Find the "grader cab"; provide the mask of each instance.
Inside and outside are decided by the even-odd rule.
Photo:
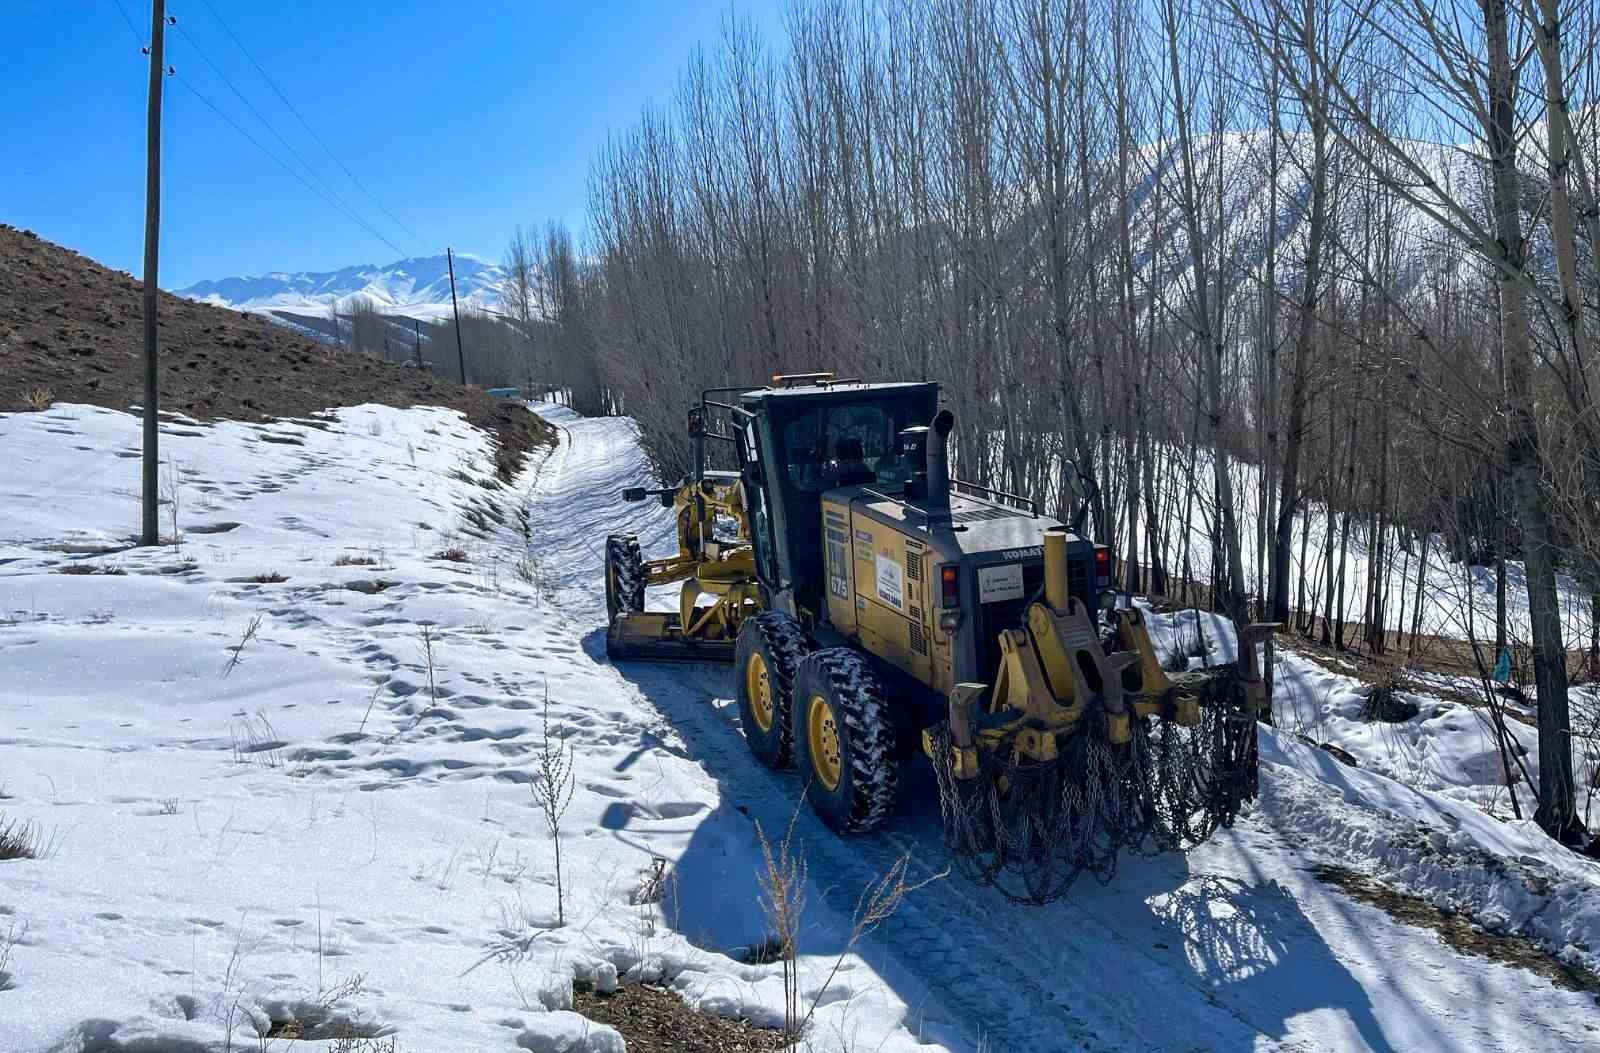
[[[1108,551],[1081,533],[1091,482],[1066,467],[1081,509],[1065,524],[1044,515],[1029,499],[952,477],[946,445],[954,423],[933,383],[863,384],[817,374],[776,378],[768,387],[708,391],[689,416],[694,472],[677,487],[624,493],[629,500],[655,496],[677,511],[679,552],[645,563],[631,535],[613,535],[607,543],[608,647],[614,658],[733,660],[741,723],[751,752],[770,768],[799,767],[814,811],[839,833],[864,832],[886,821],[896,808],[900,765],[919,752],[932,761],[948,845],[965,871],[1018,899],[1039,903],[1060,895],[1084,868],[1105,876],[1123,848],[1176,848],[1203,840],[1255,793],[1255,720],[1267,699],[1255,648],[1272,627],[1245,630],[1236,665],[1171,676],[1160,667],[1139,608],[1113,609]],[[644,585],[683,582],[676,611],[646,611]],[[706,470],[706,439],[731,442],[736,471]]]

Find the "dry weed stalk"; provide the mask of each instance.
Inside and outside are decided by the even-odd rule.
[[[12,974],[9,970],[14,950],[25,939],[28,929],[28,924],[11,914],[5,933],[0,935],[0,992],[12,988]]]
[[[575,789],[574,750],[564,739],[552,739],[549,718],[549,696],[547,683],[544,692],[543,719],[543,740],[536,758],[538,772],[530,787],[535,800],[542,812],[553,842],[555,855],[555,877],[558,913],[557,928],[565,925],[560,825],[565,812],[572,799]]]
[[[262,614],[256,613],[249,621],[240,639],[233,649],[229,660],[222,674],[222,678],[226,679],[241,661],[243,648],[257,637],[263,618]]]
[[[358,735],[363,733],[365,725],[376,702],[384,687],[384,683],[380,682],[375,688],[370,698],[362,719],[358,727]]]
[[[782,961],[784,988],[784,1032],[792,1040],[798,1036],[799,1015],[799,980],[797,960],[799,926],[805,903],[807,865],[804,857],[795,851],[793,837],[799,810],[797,806],[779,843],[774,847],[758,820],[756,830],[762,853],[762,871],[757,875],[762,907],[772,931],[772,952]]]
[[[179,527],[179,520],[182,500],[181,477],[181,467],[169,460],[161,481],[163,494],[168,509],[171,526],[171,542],[176,551],[181,551],[182,537]]]
[[[425,663],[430,705],[435,704],[437,700],[435,662],[435,643],[437,635],[431,625],[422,625],[419,630],[420,648]]]
[[[907,873],[911,859],[909,852],[902,855],[881,875],[867,885],[859,895],[848,940],[835,959],[825,980],[819,987],[810,1007],[790,1033],[796,1037],[804,1031],[820,1004],[822,997],[843,965],[844,960],[855,948],[860,940],[891,918],[908,896],[949,875],[948,868],[916,882],[908,882]]]
[[[784,1032],[789,1042],[797,1044],[847,957],[853,952],[861,940],[893,916],[907,896],[949,875],[947,869],[916,882],[908,881],[910,854],[901,855],[885,872],[867,884],[859,894],[849,935],[810,1005],[801,1014],[798,963],[799,928],[804,909],[807,866],[803,856],[797,852],[793,837],[799,810],[797,805],[781,842],[774,846],[757,821],[757,834],[762,852],[762,869],[758,875],[761,905],[774,934],[769,944],[772,954],[782,962],[784,973],[785,1011]]]

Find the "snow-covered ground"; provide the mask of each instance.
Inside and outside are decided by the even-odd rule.
[[[0,417],[0,668],[0,768],[6,816],[39,824],[56,845],[45,859],[0,863],[0,939],[13,938],[0,1005],[0,1050],[224,1049],[253,1048],[274,1023],[335,1015],[323,1030],[394,1031],[403,1050],[621,1049],[618,1036],[569,1012],[573,980],[668,979],[695,1004],[781,1022],[781,967],[743,965],[738,955],[766,933],[751,886],[759,856],[751,825],[660,713],[613,669],[596,660],[590,625],[551,603],[542,584],[557,554],[529,563],[517,517],[593,535],[551,496],[571,450],[537,454],[517,487],[493,491],[489,440],[452,411],[362,406],[307,424],[164,426],[164,452],[177,468],[182,549],[129,550],[121,539],[137,524],[138,420],[122,412],[61,405],[44,414]],[[830,986],[815,1025],[888,1050],[912,1047],[913,1011],[854,957]],[[549,733],[574,750],[575,791],[562,825],[567,925],[557,929],[553,845],[532,795],[549,698]],[[485,538],[471,537],[463,511],[495,498],[509,524]],[[644,896],[655,858],[671,864],[661,897]],[[831,934],[841,926],[818,894],[814,922]],[[820,985],[825,942],[805,979]],[[117,573],[59,574],[75,564]]]
[[[1493,716],[1483,701],[1481,684],[1463,678],[1424,672],[1409,674],[1396,689],[1397,700],[1416,706],[1416,716],[1392,723],[1367,718],[1372,685],[1287,649],[1280,649],[1277,670],[1278,720],[1283,730],[1345,749],[1363,769],[1376,771],[1405,784],[1467,803],[1500,819],[1533,813],[1540,768],[1534,703],[1499,699],[1507,714],[1504,725],[1508,742],[1503,760]],[[1590,824],[1600,823],[1600,752],[1590,738],[1597,701],[1592,686],[1571,691],[1578,814]],[[1512,780],[1508,782],[1505,763],[1512,765]],[[1179,617],[1192,625],[1192,611]]]
[[[670,526],[659,506],[619,504],[616,491],[647,476],[630,423],[541,407],[562,433],[513,486],[493,490],[489,440],[450,411],[357,406],[308,422],[165,426],[164,451],[175,467],[182,549],[129,550],[121,540],[137,523],[137,420],[93,407],[62,406],[0,422],[0,743],[1,813],[40,824],[55,845],[41,860],[0,862],[1,1051],[226,1050],[258,1047],[260,1034],[291,1019],[395,1037],[401,1050],[621,1049],[617,1035],[570,1012],[573,982],[662,981],[705,1010],[781,1020],[782,967],[742,961],[769,933],[758,903],[756,825],[777,833],[795,816],[797,778],[760,769],[743,749],[726,668],[607,664],[599,569],[605,533],[633,528],[656,553],[670,545]],[[944,868],[933,782],[924,764],[906,771],[899,811],[886,834],[841,842],[801,810],[793,830],[810,868],[801,937],[803,1005],[820,1004],[807,1037],[815,1050],[1580,1049],[1600,1042],[1594,1002],[1519,969],[1462,954],[1315,879],[1313,863],[1333,860],[1529,936],[1594,968],[1600,944],[1600,869],[1553,848],[1530,826],[1495,822],[1464,800],[1335,764],[1327,753],[1265,733],[1262,801],[1239,825],[1189,855],[1127,860],[1107,887],[1086,880],[1052,908],[1023,908],[951,877],[925,887],[852,952],[844,944],[860,890],[907,853],[915,880]],[[576,789],[561,826],[566,925],[557,927],[553,842],[532,794],[547,740],[572,747]],[[268,1049],[327,1048],[277,1037]],[[73,564],[122,574],[62,575]]]
[[[1378,577],[1380,591],[1387,585],[1386,628],[1410,633],[1414,618],[1421,633],[1457,640],[1476,639],[1484,648],[1488,668],[1494,667],[1495,576],[1492,568],[1451,561],[1447,537],[1436,533],[1427,538],[1420,618],[1416,620],[1417,581],[1424,551],[1423,539],[1392,525],[1384,534]],[[1170,514],[1163,518],[1154,534],[1141,522],[1138,547],[1146,563],[1162,532],[1168,561],[1175,565],[1183,549],[1185,493],[1191,473],[1199,482],[1189,523],[1188,547],[1193,578],[1208,581],[1212,564],[1210,527],[1215,515],[1212,456],[1205,450],[1186,449],[1157,445],[1158,476]],[[1321,616],[1330,578],[1322,562],[1330,531],[1335,539],[1334,581],[1338,573],[1338,544],[1343,528],[1341,517],[1321,502],[1307,500],[1295,517],[1290,574],[1293,582],[1303,575],[1310,584],[1307,593]],[[1265,579],[1267,550],[1258,549],[1260,466],[1230,458],[1245,585],[1252,594]],[[1343,617],[1349,624],[1363,621],[1367,579],[1379,557],[1364,517],[1352,517],[1346,553]],[[1572,578],[1559,574],[1557,584],[1568,649],[1586,648],[1592,620],[1589,595]],[[1526,645],[1531,639],[1526,586],[1522,562],[1507,560],[1507,623],[1510,640]],[[1112,476],[1123,471],[1120,446],[1113,446],[1113,465],[1105,471]]]

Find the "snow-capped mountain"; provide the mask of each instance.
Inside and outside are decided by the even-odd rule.
[[[452,302],[446,255],[404,258],[385,266],[362,264],[330,272],[275,272],[253,277],[232,277],[202,282],[174,291],[181,296],[233,309],[274,314],[324,315],[335,300],[342,311],[357,297],[366,297],[384,314],[399,314],[426,319],[448,314]],[[500,266],[469,254],[457,253],[454,260],[457,297],[462,307],[496,309],[505,274]]]

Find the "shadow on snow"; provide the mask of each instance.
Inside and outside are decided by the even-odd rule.
[[[902,918],[891,918],[860,951],[909,1007],[942,1001],[948,1002],[996,956],[1018,960],[1038,979],[1048,1005],[1031,998],[1027,1010],[1035,1049],[1081,1048],[1085,1039],[1114,1048],[1234,1049],[1284,1037],[1291,1018],[1320,1009],[1340,1010],[1361,1042],[1374,1049],[1391,1049],[1363,988],[1334,954],[1294,898],[1273,879],[1194,874],[1185,854],[1125,855],[1108,885],[1084,876],[1065,900],[1042,908],[1011,904],[994,890],[976,886],[954,873],[915,894],[903,910],[941,927],[948,962],[930,961],[923,932],[901,941]],[[671,723],[671,732],[647,733],[619,769],[657,747],[698,761],[717,784],[721,804],[701,820],[672,872],[674,891],[664,905],[668,923],[697,946],[743,960],[772,935],[761,905],[758,825],[775,844],[792,824],[795,851],[807,860],[810,884],[801,927],[801,954],[830,957],[843,951],[862,890],[903,854],[911,856],[910,881],[924,880],[947,867],[935,783],[929,766],[919,758],[903,765],[897,813],[881,832],[841,840],[804,807],[800,777],[763,769],[745,750],[726,666],[624,663],[614,665]],[[618,804],[602,821],[618,837],[629,838],[630,809]],[[604,629],[587,633],[582,645],[596,663],[606,663]],[[954,1016],[965,1032],[982,1031],[981,1022]]]

